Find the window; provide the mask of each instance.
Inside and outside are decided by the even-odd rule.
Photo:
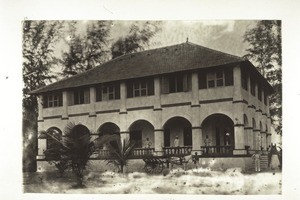
[[[253,77],[250,77],[250,87],[251,93],[254,97],[256,95],[255,88],[255,82]]]
[[[264,92],[264,104],[267,105],[268,94],[266,90]]]
[[[241,74],[241,76],[242,88],[246,90],[247,92],[248,90],[248,76],[245,70],[242,69]]]
[[[258,83],[258,98],[261,102],[262,100],[262,89],[260,85]]]
[[[83,88],[75,90],[73,92],[73,103],[74,105],[83,104],[88,104],[90,101],[90,89],[88,88]]]
[[[59,107],[63,105],[62,97],[62,93],[55,93],[51,94],[48,94],[43,96],[43,106],[44,108],[53,107]]]
[[[178,74],[174,75],[171,75],[169,78],[169,93],[183,92],[183,86],[184,82],[183,78],[184,79],[182,74]]]
[[[110,84],[108,85],[102,85],[97,87],[96,90],[96,101],[105,101],[109,100],[120,99],[120,84]]]
[[[207,88],[205,87],[211,88],[216,87],[229,86],[233,85],[233,71],[232,67],[230,67],[226,69],[221,69],[213,70],[207,73],[206,78],[206,79],[205,79],[204,75],[199,76],[199,88],[202,89]],[[206,80],[206,82],[206,83],[203,82]]]
[[[145,79],[143,80],[137,80],[129,81],[127,84],[127,98],[138,97],[143,96],[147,96],[154,95],[154,80],[152,79]]]
[[[202,70],[200,71],[199,72],[198,77],[199,89],[206,89],[207,87],[207,75],[206,71]]]

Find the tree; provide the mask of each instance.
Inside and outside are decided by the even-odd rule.
[[[51,81],[55,76],[51,74],[51,67],[57,63],[57,61],[53,54],[54,45],[60,37],[60,31],[63,25],[62,22],[56,21],[23,21],[23,39],[22,43],[23,65],[23,79],[24,83],[23,92],[23,131],[24,153],[23,158],[24,170],[28,170],[27,167],[31,168],[30,170],[34,170],[34,158],[36,154],[36,141],[37,135],[32,133],[37,133],[37,100],[35,96],[29,95],[29,92],[46,85],[46,83]]]
[[[119,168],[119,172],[124,173],[124,167],[127,166],[128,161],[130,157],[132,154],[133,149],[135,145],[135,142],[128,140],[121,140],[120,136],[117,136],[119,137],[115,140],[111,141],[108,143],[107,142],[107,147],[109,151],[112,158],[107,160],[108,164],[112,164]]]
[[[45,158],[50,164],[54,164],[57,168],[61,176],[66,170],[71,169],[76,177],[77,185],[76,183],[75,187],[84,187],[83,183],[84,171],[90,163],[90,159],[93,154],[98,151],[101,146],[112,141],[117,141],[118,137],[115,135],[107,135],[92,139],[90,134],[87,134],[83,132],[74,131],[76,127],[82,125],[71,122],[69,122],[66,127],[64,133],[64,137],[60,139],[59,135],[52,134],[51,130],[47,131],[41,131],[40,135],[52,138],[58,145],[56,145],[52,148],[45,150]]]
[[[144,50],[146,48],[145,47],[149,46],[151,38],[153,38],[161,28],[160,29],[161,22],[150,22],[148,21],[142,24],[138,22],[133,23],[130,28],[129,33],[128,35],[124,37],[120,37],[117,41],[113,43],[111,48],[112,58],[115,58],[128,53],[132,53]]]
[[[68,51],[63,53],[62,58],[60,62],[63,66],[63,70],[62,75],[68,77],[72,76],[90,69],[96,66],[101,64],[108,59],[108,46],[107,48],[109,37],[110,37],[111,23],[110,21],[94,21],[87,25],[86,33],[80,35],[77,30],[78,25],[78,21],[71,21],[68,23],[69,31],[69,35],[67,40],[65,41],[69,47]]]
[[[264,20],[258,22],[254,28],[247,30],[244,36],[244,41],[249,43],[249,47],[246,51],[248,52],[244,57],[254,62],[260,72],[270,83],[274,87],[275,93],[270,96],[270,112],[272,120],[275,125],[275,129],[278,134],[282,134],[282,68],[282,52],[281,29],[281,21],[271,20]]]

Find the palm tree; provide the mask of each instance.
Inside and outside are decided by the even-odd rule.
[[[112,164],[118,167],[120,173],[125,173],[124,168],[127,164],[129,159],[132,154],[133,149],[135,145],[135,142],[129,140],[125,140],[125,138],[122,143],[121,140],[120,136],[118,136],[118,139],[113,141],[110,141],[108,144],[108,149],[110,153],[111,156],[112,154],[112,159],[108,159],[107,162],[108,164]]]
[[[107,142],[116,140],[118,138],[111,136],[99,137],[99,138],[92,140],[91,136],[82,130],[80,131],[75,131],[75,128],[83,125],[69,122],[65,129],[63,138],[60,140],[54,136],[49,132],[44,131],[43,133],[50,137],[60,144],[59,147],[46,150],[45,153],[47,159],[47,155],[51,155],[48,162],[53,162],[62,174],[66,169],[71,168],[77,179],[77,185],[74,187],[83,187],[83,173],[86,168],[89,164],[91,155],[95,153],[103,143],[107,143]]]

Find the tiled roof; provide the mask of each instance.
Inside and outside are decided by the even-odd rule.
[[[179,44],[135,53],[127,54],[111,60],[97,67],[77,75],[56,82],[31,92],[31,94],[37,94],[55,90],[57,90],[95,84],[120,80],[163,74],[180,71],[197,69],[233,63],[244,62],[243,58],[221,52],[188,42]]]

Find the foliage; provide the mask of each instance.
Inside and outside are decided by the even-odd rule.
[[[249,43],[249,48],[247,49],[247,53],[244,57],[254,62],[258,69],[261,73],[270,83],[274,87],[275,93],[270,96],[270,112],[272,120],[275,125],[275,129],[277,133],[282,134],[282,52],[281,29],[281,21],[271,20],[264,20],[258,22],[254,28],[247,30],[244,36],[244,41]]]
[[[135,145],[135,142],[128,140],[123,140],[123,142],[121,142],[121,138],[120,137],[116,140],[112,141],[108,143],[108,149],[110,153],[113,157],[113,159],[106,160],[108,164],[112,164],[117,167],[118,167],[119,171],[119,172],[124,173],[124,167],[128,165],[127,164],[132,152]]]
[[[145,47],[149,46],[151,38],[153,38],[157,33],[157,32],[161,30],[160,25],[161,27],[161,22],[157,21],[151,22],[147,21],[146,23],[140,24],[139,22],[135,22],[135,23],[131,25],[128,35],[124,37],[120,37],[117,41],[113,43],[111,48],[112,58],[115,58],[128,53],[132,53],[144,50],[146,48]]]
[[[51,74],[51,67],[58,62],[57,61],[53,54],[54,46],[53,46],[58,40],[60,38],[62,26],[62,22],[56,21],[23,21],[23,39],[22,43],[23,67],[23,79],[24,83],[23,92],[23,124],[24,160],[29,160],[33,161],[36,154],[36,140],[37,136],[33,133],[37,133],[37,100],[35,96],[27,94],[31,91],[46,85],[46,83],[51,81],[55,76]],[[31,140],[28,140],[29,136]]]
[[[63,53],[62,58],[60,62],[63,66],[63,70],[62,75],[68,77],[72,76],[79,73],[83,72],[103,63],[107,59],[108,53],[107,47],[108,43],[108,39],[110,35],[111,25],[111,21],[95,21],[91,22],[88,26],[85,34],[80,34],[77,29],[78,25],[78,21],[70,21],[68,24],[69,31],[67,39],[65,41],[69,48],[68,51]]]

